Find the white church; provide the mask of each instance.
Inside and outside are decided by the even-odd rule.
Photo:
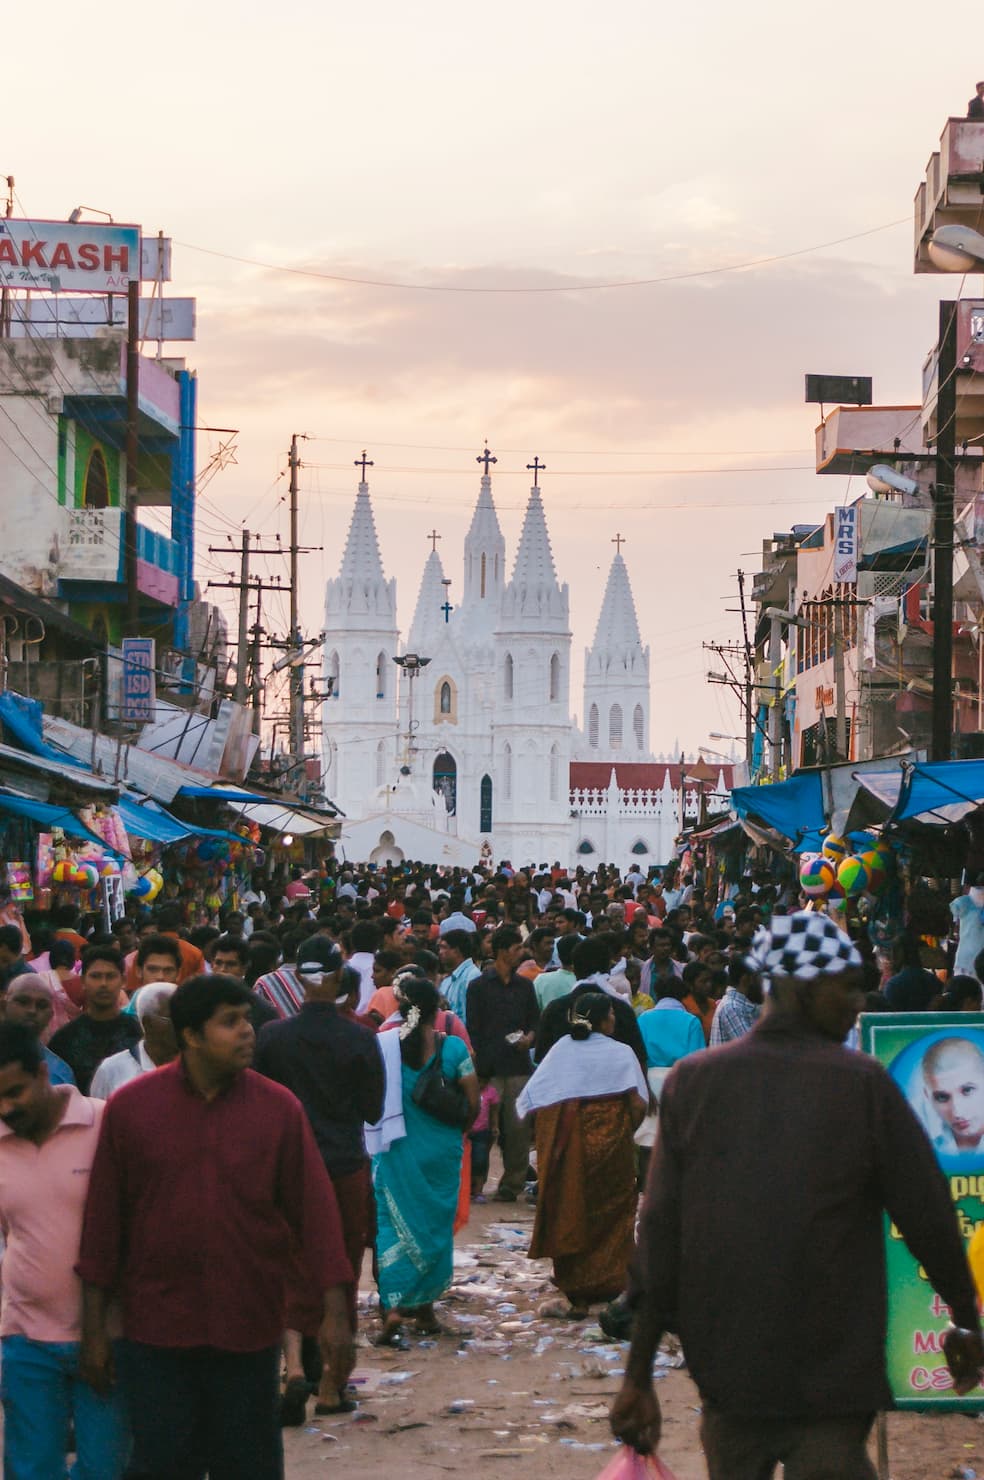
[[[462,599],[453,607],[436,539],[428,555],[407,640],[401,644],[395,580],[385,576],[367,481],[360,481],[339,574],[326,585],[323,788],[345,815],[339,850],[348,860],[385,863],[407,859],[462,866],[508,858],[514,865],[663,863],[671,856],[682,818],[693,822],[703,809],[726,813],[733,768],[651,756],[649,649],[642,644],[627,567],[617,543],[592,644],[584,656],[584,730],[571,718],[569,592],[557,578],[538,480],[538,460],[511,573],[493,497],[490,453],[484,453],[478,497],[464,544]]]

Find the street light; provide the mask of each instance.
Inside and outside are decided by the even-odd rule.
[[[91,214],[96,214],[105,217],[110,223],[114,223],[114,219],[111,213],[103,210],[82,205],[73,209],[68,219],[69,224],[78,224],[81,220],[83,211],[87,211]]]
[[[410,760],[413,752],[413,734],[414,730],[413,711],[413,697],[414,681],[425,667],[432,661],[429,657],[423,657],[415,653],[408,653],[400,656],[393,656],[393,660],[406,674],[408,681],[408,723],[403,764],[400,768],[400,774],[406,776],[411,774]]]
[[[958,301],[940,301],[936,375],[936,456],[933,533],[933,587],[934,607],[932,731],[931,760],[940,761],[951,759],[953,718],[953,562],[956,459],[957,372],[956,355]],[[984,270],[984,235],[960,225],[946,225],[933,232],[929,244],[930,259],[940,271],[965,273]]]

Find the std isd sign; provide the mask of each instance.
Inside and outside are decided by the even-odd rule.
[[[133,225],[75,223],[40,220],[21,220],[0,218],[0,287],[8,289],[107,293],[126,293],[130,280],[139,280],[141,275],[140,227]]]
[[[931,1142],[953,1198],[958,1224],[967,1244],[984,1218],[984,1014],[878,1013],[861,1016],[862,1047],[882,1063],[907,1100]],[[951,1316],[890,1220],[886,1218],[886,1262],[889,1304],[886,1362],[889,1381],[896,1407],[973,1412],[984,1409],[984,1391],[979,1387],[963,1398],[954,1395],[941,1344]]]

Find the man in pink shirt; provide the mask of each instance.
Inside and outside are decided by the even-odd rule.
[[[23,1024],[0,1023],[0,1226],[6,1239],[0,1329],[2,1344],[5,1475],[10,1480],[63,1475],[70,1420],[75,1426],[77,1457],[71,1480],[120,1480],[130,1452],[129,1429],[119,1392],[98,1395],[79,1375],[81,1324],[81,1282],[74,1272],[89,1181],[104,1106],[67,1085],[52,1087],[36,1035]]]

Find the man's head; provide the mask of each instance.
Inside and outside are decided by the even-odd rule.
[[[20,930],[15,925],[2,925],[0,929],[0,968],[7,968],[22,955],[23,943]]]
[[[4,1017],[7,1022],[20,1024],[26,1027],[39,1039],[51,1022],[54,1005],[52,988],[35,973],[26,973],[17,977],[9,984],[5,997]]]
[[[565,908],[556,919],[556,936],[562,938],[567,935],[577,935],[584,924],[584,915],[572,908]]]
[[[537,966],[544,969],[548,964],[553,954],[555,939],[555,933],[552,929],[545,927],[539,927],[531,932],[527,943]]]
[[[154,920],[158,931],[162,933],[177,932],[182,924],[182,911],[181,906],[175,903],[165,903],[158,908],[155,914]]]
[[[742,955],[733,955],[726,968],[729,987],[733,987],[754,1004],[761,1004],[763,1000],[763,992],[761,978],[746,962]]]
[[[372,976],[374,986],[377,990],[392,986],[393,981],[396,974],[404,963],[402,954],[393,950],[383,949],[375,952]]]
[[[523,947],[521,934],[515,926],[505,925],[495,930],[491,937],[491,946],[493,958],[497,967],[514,971],[520,959]]]
[[[36,1034],[24,1023],[0,1023],[0,1119],[16,1136],[30,1138],[42,1128],[49,1116],[53,1092],[49,1083],[48,1072]]]
[[[161,981],[177,983],[182,961],[179,943],[176,937],[158,933],[142,937],[137,950],[137,972],[141,985]]]
[[[333,1001],[337,998],[343,965],[341,948],[323,935],[316,933],[307,937],[299,946],[296,967],[298,979],[305,989],[307,999]]]
[[[178,1047],[170,1010],[171,1000],[177,989],[176,984],[169,982],[146,983],[136,994],[136,1015],[143,1031],[145,1049],[152,1062],[159,1067],[172,1061],[177,1055]]]
[[[701,961],[697,960],[689,963],[684,967],[683,976],[683,983],[686,993],[690,993],[699,1005],[704,1004],[711,995],[712,985],[712,969]]]
[[[572,956],[572,967],[579,981],[591,976],[609,971],[611,963],[611,954],[610,943],[607,937],[591,937],[579,942]]]
[[[249,992],[239,979],[214,973],[193,976],[176,990],[170,1001],[171,1018],[180,1051],[189,1062],[199,1067],[210,1079],[219,1080],[233,1077],[251,1064],[256,1039],[249,1017],[252,1002]]]
[[[411,921],[411,933],[415,938],[418,944],[423,945],[430,941],[433,924],[433,916],[430,910],[419,910],[413,913]]]
[[[378,929],[372,921],[357,921],[352,927],[350,934],[351,954],[363,953],[374,954],[379,947],[380,941]]]
[[[571,972],[574,955],[581,943],[579,937],[575,935],[568,935],[556,938],[555,945],[561,968]]]
[[[83,951],[81,983],[85,1011],[91,1017],[98,1020],[109,1019],[119,1014],[119,1000],[123,979],[122,962],[114,946],[93,945]]]
[[[49,949],[49,964],[51,969],[56,971],[63,970],[72,971],[78,958],[75,946],[70,940],[57,939],[51,942]]]
[[[863,1005],[863,983],[862,958],[856,946],[827,916],[807,911],[772,918],[771,929],[758,931],[749,954],[748,964],[768,979],[770,993],[779,1006],[806,1019],[821,1035],[843,1043]]]
[[[214,943],[211,950],[211,965],[214,973],[242,980],[245,975],[247,965],[250,959],[250,946],[243,936],[226,933],[218,938]]]
[[[976,1043],[964,1038],[945,1038],[932,1043],[923,1059],[923,1079],[926,1098],[952,1133],[958,1150],[977,1150],[984,1135],[984,1057]]]
[[[980,81],[976,83],[976,96],[984,101],[984,81]]]
[[[473,933],[463,930],[452,930],[445,933],[438,941],[438,956],[442,967],[448,975],[458,968],[466,959],[470,959],[472,950]]]

